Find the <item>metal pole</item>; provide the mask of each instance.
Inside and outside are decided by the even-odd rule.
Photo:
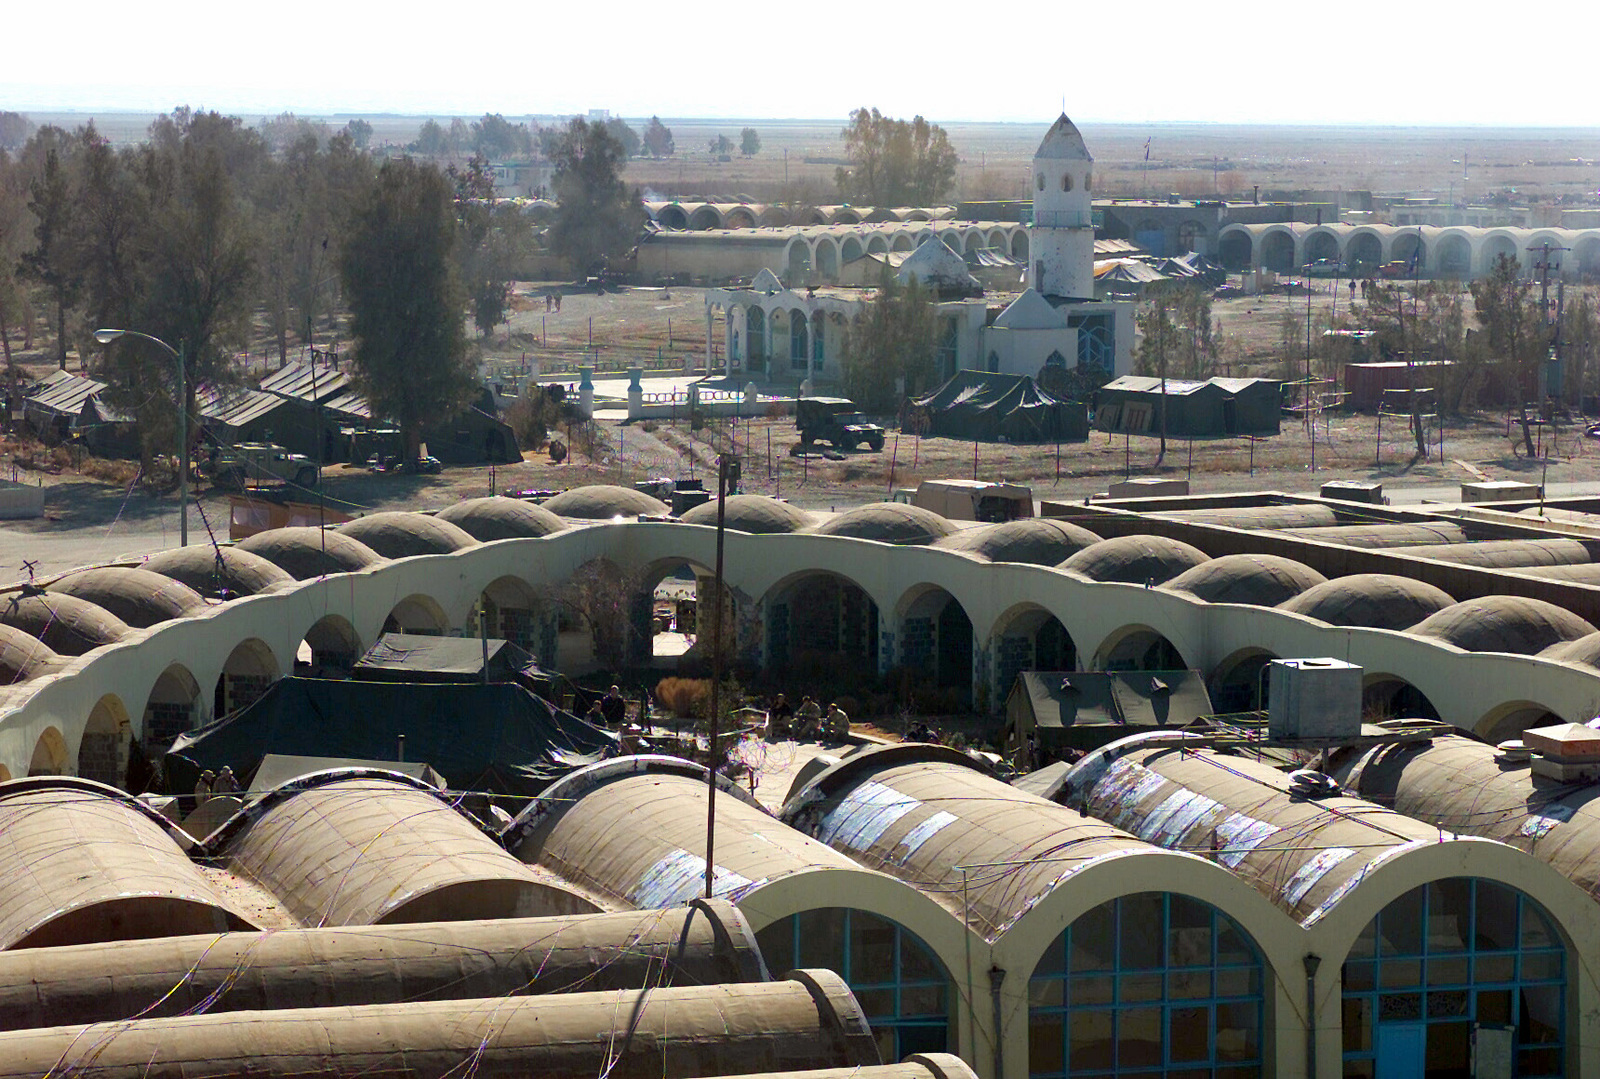
[[[718,485],[717,522],[713,604],[711,626],[712,681],[710,695],[709,737],[707,770],[708,798],[705,862],[705,897],[713,898],[715,868],[714,847],[715,811],[718,752],[721,664],[725,515],[726,491],[728,476],[728,456],[718,457]]]

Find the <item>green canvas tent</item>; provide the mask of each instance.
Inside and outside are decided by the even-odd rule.
[[[1032,443],[1085,441],[1089,433],[1087,407],[1081,402],[1059,399],[1043,391],[1031,376],[961,370],[934,391],[907,403],[907,423],[928,436],[969,440]]]
[[[331,680],[289,677],[276,681],[260,699],[231,716],[180,736],[163,760],[169,792],[192,792],[201,771],[229,765],[241,779],[253,775],[267,754],[383,761],[399,756],[402,735],[405,759],[427,762],[455,790],[533,796],[566,773],[619,752],[617,737],[557,708],[514,683],[429,684]]]
[[[1180,728],[1214,711],[1203,679],[1197,671],[1048,672],[1028,671],[1020,672],[1007,700],[1007,745],[1013,749],[1033,735],[1042,752],[1052,755],[1064,749],[1087,751],[1144,729]]]

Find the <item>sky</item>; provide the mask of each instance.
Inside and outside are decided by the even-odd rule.
[[[182,104],[241,114],[563,115],[601,107],[624,117],[841,118],[860,105],[933,120],[1049,122],[1063,108],[1078,121],[1600,127],[1600,112],[1584,53],[1600,31],[1600,7],[1591,0],[1547,0],[1532,20],[1493,16],[1442,0],[1349,0],[1335,4],[1227,5],[1161,0],[1087,5],[1077,0],[1018,0],[994,7],[945,1],[788,4],[535,3],[501,6],[289,0],[257,5],[169,0],[149,4],[84,0],[67,6],[21,4],[7,17],[8,59],[0,74],[0,109],[163,112]]]

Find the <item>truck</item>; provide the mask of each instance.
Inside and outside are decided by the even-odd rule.
[[[884,428],[866,419],[852,400],[838,398],[810,397],[796,400],[796,422],[801,441],[798,449],[803,450],[818,442],[827,442],[837,450],[852,451],[864,444],[876,453],[883,448],[885,437]]]
[[[1025,485],[997,482],[953,479],[923,481],[913,492],[896,492],[896,499],[930,510],[950,520],[1000,523],[1036,516],[1031,488]]]
[[[291,484],[303,488],[314,488],[320,480],[320,467],[304,455],[292,453],[280,446],[269,443],[240,443],[232,446],[216,448],[201,466],[201,473],[210,477],[218,486],[236,489],[265,484]]]

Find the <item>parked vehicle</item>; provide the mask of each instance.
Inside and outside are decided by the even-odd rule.
[[[801,440],[801,450],[819,442],[828,443],[838,450],[851,451],[865,445],[875,452],[882,450],[885,440],[885,432],[882,427],[866,419],[859,411],[855,403],[847,399],[814,397],[799,399],[796,403],[796,421]]]
[[[219,486],[242,490],[246,486],[266,484],[291,484],[305,488],[315,487],[320,479],[320,470],[317,464],[303,455],[291,453],[283,447],[268,443],[242,443],[215,449],[207,460],[200,465],[201,474],[208,476]]]
[[[438,474],[442,469],[442,463],[435,457],[426,454],[409,461],[404,460],[398,455],[374,455],[368,458],[368,470],[377,473],[423,474]]]
[[[1301,274],[1306,277],[1329,278],[1341,276],[1344,270],[1339,259],[1318,259],[1306,264],[1301,269]]]
[[[1379,268],[1378,273],[1381,278],[1388,279],[1398,279],[1412,276],[1412,264],[1404,260],[1387,262]]]

